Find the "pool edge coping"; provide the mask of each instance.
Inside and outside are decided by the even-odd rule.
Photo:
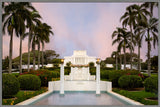
[[[52,90],[50,91],[48,91],[33,97],[21,102],[15,105],[28,105],[42,98],[43,97],[47,96],[48,95],[54,91]],[[119,94],[112,91],[107,91],[107,93],[109,93],[115,97],[116,97],[125,101],[131,104],[136,105],[145,105],[141,103],[136,101],[124,96]]]

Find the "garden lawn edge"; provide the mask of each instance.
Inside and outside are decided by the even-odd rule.
[[[36,96],[33,97],[24,101],[17,104],[15,105],[28,105],[34,102],[47,95],[53,92],[54,91],[49,91],[45,92]]]
[[[114,96],[127,102],[133,105],[145,105],[141,103],[136,101],[124,96],[119,94],[112,91],[107,92],[111,94]]]

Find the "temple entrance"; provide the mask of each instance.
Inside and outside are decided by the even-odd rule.
[[[87,55],[86,52],[86,51],[81,50],[79,51],[74,51],[72,56],[64,57],[64,65],[65,67],[67,63],[70,62],[71,62],[71,73],[69,75],[65,75],[64,79],[67,80],[95,80],[95,75],[90,75],[89,68],[89,63],[92,62],[96,65],[96,57],[92,57]]]
[[[71,73],[69,75],[65,75],[65,80],[95,80],[95,75],[90,75],[89,68],[90,67],[80,67],[76,66],[78,67],[71,67]]]

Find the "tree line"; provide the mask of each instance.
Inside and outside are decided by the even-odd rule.
[[[29,72],[30,58],[30,51],[32,48],[33,56],[33,69],[35,69],[35,49],[37,45],[38,51],[38,67],[39,69],[40,61],[40,56],[42,60],[41,62],[43,68],[44,62],[44,55],[43,50],[44,52],[45,43],[49,43],[50,41],[50,35],[53,35],[52,28],[47,23],[43,23],[42,20],[42,18],[38,11],[34,8],[30,2],[2,2],[2,22],[3,26],[2,30],[4,35],[6,34],[6,31],[10,37],[9,46],[9,66],[8,70],[10,74],[11,73],[12,67],[12,63],[13,45],[13,40],[14,36],[20,38],[19,57],[19,72],[22,73],[22,43],[24,39],[24,38],[28,37],[28,70]],[[40,55],[40,48],[42,52],[42,53],[41,57]]]
[[[124,69],[126,69],[126,50],[129,49],[131,57],[130,60],[130,64],[132,70],[133,62],[132,56],[134,52],[134,49],[137,45],[138,49],[138,69],[140,72],[141,60],[140,55],[141,53],[142,41],[144,38],[147,44],[147,52],[148,74],[150,77],[151,73],[151,50],[152,46],[151,43],[153,43],[153,47],[155,48],[158,44],[158,19],[153,16],[153,10],[154,8],[158,8],[158,2],[146,2],[139,5],[138,4],[134,4],[127,7],[126,8],[126,12],[121,16],[120,21],[121,23],[122,21],[122,27],[117,27],[115,31],[112,34],[112,38],[113,40],[112,45],[118,44],[117,49],[117,50],[112,53],[113,56],[114,54],[117,60],[117,56],[123,52],[124,54],[123,63],[124,61]],[[118,61],[116,61],[116,66],[118,66]],[[122,58],[120,58],[120,63],[122,62]]]

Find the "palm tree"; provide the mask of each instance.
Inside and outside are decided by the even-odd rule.
[[[118,50],[120,63],[120,68],[121,70],[122,60],[121,49],[119,50]]]
[[[149,8],[151,14],[151,18],[153,15],[153,11],[154,7],[158,7],[158,2],[145,2],[143,5],[147,8]]]
[[[118,50],[119,50],[123,49],[124,55],[124,68],[126,71],[126,54],[125,56],[126,52],[126,48],[131,47],[130,45],[132,44],[130,44],[131,38],[131,32],[129,32],[124,28],[119,28],[118,26],[117,30],[115,30],[112,34],[112,40],[115,36],[116,38],[113,40],[112,45],[115,45],[113,44],[118,43]]]
[[[9,3],[6,3],[8,4],[3,3],[3,12],[4,12],[2,16],[3,28],[3,32],[5,35],[6,28],[9,35],[10,35],[10,39],[9,52],[9,73],[11,73],[12,67],[12,60],[13,44],[13,34],[14,30],[15,30],[17,37],[18,35],[19,24],[18,21],[19,23],[18,17],[19,17],[16,13],[16,6],[17,4],[13,2]]]
[[[50,34],[54,35],[54,34],[51,30],[51,26],[50,26],[45,23],[43,23],[43,29],[45,33],[43,37],[43,39],[41,39],[42,47],[42,68],[44,64],[44,49],[45,43],[49,43],[50,39],[49,38]]]
[[[118,58],[119,54],[118,51],[113,51],[111,55],[111,57],[116,59],[116,70],[118,70]]]
[[[25,36],[24,36],[26,28],[25,21],[27,21],[31,19],[31,13],[30,15],[31,11],[36,11],[35,8],[30,4],[32,3],[26,2],[20,2],[18,3],[17,4],[17,12],[16,13],[18,14],[19,18],[20,28],[18,33],[20,38],[20,64],[19,62],[20,66],[19,64],[20,68],[19,66],[19,72],[22,73],[22,40],[23,40]]]
[[[33,58],[33,70],[35,70],[35,50],[36,38],[34,34],[32,41],[32,46]]]
[[[45,23],[40,23],[36,28],[36,35],[35,33],[37,40],[36,44],[38,45],[38,67],[39,69],[40,61],[40,42],[42,45],[42,66],[43,68],[44,55],[43,57],[44,44],[49,42],[49,37],[51,33],[53,36],[53,32],[51,31],[51,27]]]
[[[140,5],[135,4],[130,6],[135,13],[135,19],[136,23],[134,27],[133,25],[134,29],[137,29],[135,28],[141,25],[139,24],[146,22],[147,20],[147,16],[148,16],[152,15],[150,13],[146,8],[144,4]],[[141,64],[140,59],[140,54],[141,42],[143,37],[140,37],[140,33],[139,35],[140,31],[135,31],[136,34],[135,34],[137,42],[138,48],[138,69],[140,73],[140,62]]]
[[[30,19],[26,19],[28,20],[27,23],[28,21],[27,26],[29,29],[28,43],[28,72],[29,72],[30,58],[30,50],[31,40],[33,39],[33,35],[35,24],[41,23],[40,22],[40,20],[39,20],[41,17],[38,13],[37,11],[32,11],[34,12],[30,12],[30,17],[31,15]]]
[[[123,20],[122,24],[124,28],[125,27],[128,25],[130,29],[131,35],[131,42],[130,43],[132,43],[133,39],[133,27],[134,27],[136,23],[135,18],[135,12],[131,6],[128,6],[126,9],[126,11],[122,17],[120,19],[121,22]],[[133,53],[131,49],[130,51],[131,57],[130,61],[131,65],[131,70],[132,68],[132,53]],[[129,44],[131,45],[133,44]]]
[[[155,49],[156,42],[158,45],[158,28],[157,30],[158,23],[158,19],[154,18],[151,17],[148,21],[147,19],[147,22],[142,24],[139,28],[140,32],[141,35],[145,35],[146,32],[147,35],[145,37],[146,43],[147,41],[148,49],[147,55],[148,59],[148,62],[147,60],[148,64],[148,75],[151,76],[151,71],[150,73],[151,65],[151,60],[150,62],[151,58],[150,60],[151,45],[151,41],[153,41],[153,45]]]

